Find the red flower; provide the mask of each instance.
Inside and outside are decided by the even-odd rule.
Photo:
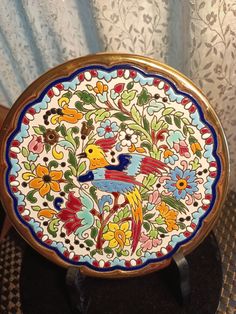
[[[64,226],[66,230],[67,235],[69,235],[74,232],[81,226],[81,222],[82,220],[77,217],[77,213],[82,210],[82,205],[81,201],[74,196],[74,193],[70,192],[68,196],[68,200],[66,203],[66,208],[61,210],[57,215],[60,219],[61,221],[65,222]]]

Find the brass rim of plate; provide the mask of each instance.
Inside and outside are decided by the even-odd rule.
[[[5,158],[5,148],[7,140],[10,135],[15,129],[17,121],[22,109],[30,102],[38,98],[42,91],[54,80],[71,75],[76,70],[87,66],[100,65],[110,67],[115,65],[124,64],[137,67],[150,74],[159,74],[172,81],[181,92],[191,92],[192,96],[203,109],[205,119],[213,125],[218,137],[218,143],[217,154],[220,158],[222,169],[222,173],[217,185],[215,206],[204,220],[202,226],[194,237],[189,241],[180,247],[178,251],[181,251],[185,256],[192,251],[202,242],[212,229],[219,215],[222,206],[226,197],[229,181],[229,174],[230,170],[229,163],[229,152],[224,132],[218,117],[208,101],[199,88],[196,87],[192,81],[176,70],[164,64],[149,58],[137,55],[117,53],[97,53],[99,54],[90,55],[71,60],[52,69],[45,73],[33,82],[21,95],[16,101],[9,112],[2,127],[0,148],[1,156],[0,163],[2,175],[0,181],[2,188],[0,191],[0,196],[7,214],[16,230],[30,245],[46,258],[59,265],[66,268],[73,266],[61,259],[55,252],[44,247],[35,240],[28,229],[18,220],[14,212],[12,199],[6,191],[5,177],[6,173],[7,165]],[[115,270],[104,272],[95,271],[86,266],[78,266],[82,273],[90,276],[101,277],[109,277],[113,278],[139,276],[167,267],[173,258],[169,258],[162,261],[147,265],[140,269],[127,271],[121,270]]]

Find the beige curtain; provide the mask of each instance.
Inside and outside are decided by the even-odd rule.
[[[1,0],[0,7],[0,102],[10,106],[24,89],[37,77],[50,68],[69,59],[99,51],[118,51],[136,53],[152,57],[170,65],[187,75],[199,86],[208,97],[219,116],[225,130],[230,149],[232,172],[231,188],[236,189],[236,184],[233,183],[236,176],[236,64],[235,60],[236,52],[236,0],[90,0],[43,0],[39,1],[15,0]]]

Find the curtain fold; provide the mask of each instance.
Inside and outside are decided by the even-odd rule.
[[[30,0],[1,0],[0,7],[0,103],[10,107],[25,88],[40,75],[49,69],[67,60],[91,53],[102,51],[128,52],[140,54],[152,57],[177,69],[192,79],[204,92],[217,112],[224,127],[231,151],[232,178],[236,176],[236,107],[235,103],[236,95],[236,0],[230,0],[89,0]]]

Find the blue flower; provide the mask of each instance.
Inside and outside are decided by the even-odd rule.
[[[112,122],[108,119],[102,122],[101,121],[100,127],[97,128],[98,135],[101,137],[104,136],[105,138],[109,138],[114,137],[115,133],[116,132],[120,129],[119,128],[116,122]]]
[[[195,182],[196,178],[195,171],[191,170],[188,169],[184,171],[179,168],[180,167],[175,167],[174,169],[170,170],[170,173],[171,179],[166,181],[165,187],[168,191],[173,193],[177,200],[184,199],[186,199],[185,198],[187,194],[192,195],[196,192],[198,191],[197,183]]]

